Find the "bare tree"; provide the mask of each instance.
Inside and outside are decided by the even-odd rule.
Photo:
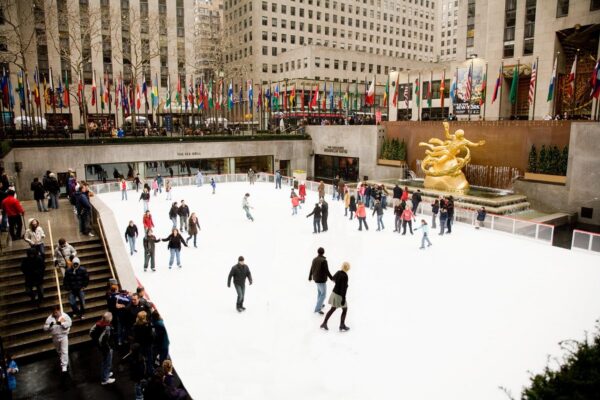
[[[92,77],[92,59],[98,55],[103,43],[97,39],[101,37],[100,19],[101,15],[100,10],[80,3],[78,7],[72,7],[58,8],[58,2],[45,2],[46,6],[45,12],[46,16],[46,30],[48,34],[49,43],[59,55],[62,63],[67,65],[70,73],[78,77],[79,81],[89,81]],[[83,117],[86,138],[89,132],[87,100],[92,98],[92,92],[87,96],[83,93],[78,93],[77,85],[71,85],[68,92],[72,98],[76,98]]]
[[[34,43],[35,34],[34,25],[34,16],[35,2],[22,1],[16,0],[2,0],[3,21],[4,23],[2,31],[4,42],[0,44],[4,46],[4,50],[0,52],[0,62],[14,65],[19,69],[28,72],[27,60],[27,56]]]
[[[152,60],[160,56],[159,37],[159,21],[157,16],[150,16],[147,9],[142,10],[131,7],[128,9],[120,9],[118,17],[113,18],[114,24],[111,30],[113,37],[112,41],[115,51],[118,56],[113,58],[117,64],[121,64],[125,77],[124,81],[129,80],[132,85],[142,79],[151,80],[150,71],[150,65]],[[132,121],[132,129],[135,134],[136,131],[136,108],[134,103],[130,106]]]

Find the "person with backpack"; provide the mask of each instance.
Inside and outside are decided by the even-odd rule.
[[[100,320],[93,325],[89,333],[93,343],[97,346],[101,354],[101,385],[107,385],[116,382],[114,377],[113,379],[111,370],[112,368],[113,346],[113,329],[111,325],[113,316],[111,312],[105,312]]]

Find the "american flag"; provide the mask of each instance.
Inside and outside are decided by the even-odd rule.
[[[472,66],[470,66],[468,72],[466,87],[465,97],[470,101],[471,100],[472,92]]]
[[[409,85],[407,84],[404,88],[404,98],[407,109],[409,106]]]
[[[533,65],[532,68],[530,81],[529,90],[529,94],[528,98],[529,100],[529,104],[532,104],[534,100],[535,95],[535,91],[537,75],[537,65],[538,61],[536,60]]]

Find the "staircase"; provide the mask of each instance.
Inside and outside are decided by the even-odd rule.
[[[20,269],[21,260],[26,256],[25,250],[14,250],[6,252],[0,258],[0,334],[6,351],[11,353],[16,358],[28,357],[41,353],[54,350],[50,335],[43,331],[43,324],[57,302],[57,292],[50,246],[46,248],[46,269],[44,283],[44,300],[38,309],[32,304],[29,297],[25,292],[24,277]],[[73,345],[89,341],[89,328],[106,310],[106,302],[105,297],[108,279],[112,277],[102,242],[98,239],[72,243],[77,251],[82,266],[86,268],[89,274],[89,285],[85,291],[86,311],[85,320],[74,319],[69,336],[69,344]],[[68,302],[68,291],[61,290],[62,301],[65,312],[72,311]],[[62,277],[59,270],[59,279],[62,287]]]

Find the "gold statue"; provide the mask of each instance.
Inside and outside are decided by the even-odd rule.
[[[424,184],[426,188],[463,193],[467,193],[469,189],[469,185],[461,169],[466,166],[471,160],[470,150],[468,146],[477,147],[485,144],[484,140],[475,143],[468,140],[464,137],[464,132],[462,129],[456,130],[454,134],[449,134],[449,124],[444,121],[445,136],[446,140],[442,140],[435,138],[430,139],[428,143],[421,142],[419,145],[429,148],[425,151],[426,155],[422,162],[421,167],[426,176]],[[465,154],[461,156],[463,149]]]

